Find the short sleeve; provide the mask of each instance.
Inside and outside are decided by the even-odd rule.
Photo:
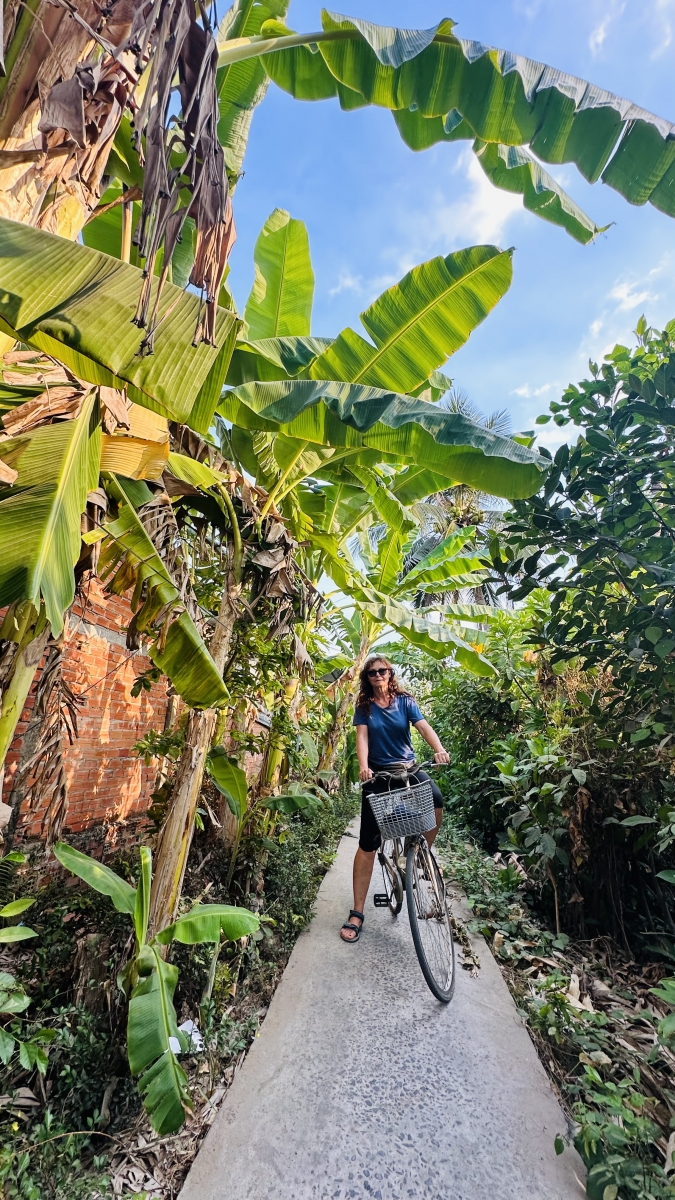
[[[354,726],[364,725],[368,725],[368,718],[363,709],[357,708],[354,713],[352,724]]]
[[[407,709],[409,722],[414,725],[425,719],[416,701],[411,697],[407,697]]]

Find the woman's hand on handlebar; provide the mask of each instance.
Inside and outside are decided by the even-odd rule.
[[[368,767],[362,767],[359,772],[359,777],[360,781],[364,782],[369,780],[373,778],[373,771]]]
[[[442,748],[434,753],[434,762],[439,765],[446,764],[450,763],[450,754],[444,749]]]

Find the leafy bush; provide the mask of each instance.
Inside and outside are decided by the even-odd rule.
[[[501,536],[492,539],[492,564],[512,600],[520,600],[542,585],[552,594],[551,612],[543,631],[552,664],[577,656],[582,668],[599,667],[612,673],[613,686],[607,700],[614,730],[625,732],[633,743],[660,741],[671,727],[675,701],[675,607],[672,596],[675,579],[675,450],[673,443],[675,388],[675,320],[660,333],[648,328],[643,317],[637,326],[638,345],[632,350],[617,344],[600,367],[590,362],[593,378],[571,386],[538,422],[553,421],[563,428],[571,424],[582,429],[575,445],[559,448],[540,494],[517,502]]]
[[[269,851],[265,873],[265,910],[276,922],[276,938],[287,952],[292,945],[298,933],[309,921],[317,891],[321,881],[333,861],[337,843],[347,825],[360,809],[360,792],[350,790],[333,796],[330,802],[308,816],[298,814],[290,817],[285,837]]]
[[[548,615],[545,594],[538,590],[521,609],[499,613],[484,635],[484,652],[500,669],[495,681],[480,680],[454,668],[447,669],[432,682],[425,704],[425,712],[454,756],[451,766],[441,775],[451,808],[487,849],[503,848],[516,854],[541,911],[556,929],[583,936],[607,932],[629,951],[675,955],[669,871],[672,867],[675,800],[674,754],[669,740],[657,747],[626,737],[608,737],[614,715],[606,696],[614,690],[613,678],[594,666],[582,671],[576,659],[552,666],[544,637]]]

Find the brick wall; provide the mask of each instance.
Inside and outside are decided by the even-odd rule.
[[[69,806],[65,830],[74,836],[91,829],[93,840],[106,842],[111,848],[135,839],[143,820],[156,779],[156,766],[147,767],[132,751],[133,745],[151,728],[163,730],[167,706],[167,685],[164,679],[133,699],[129,692],[136,676],[152,665],[144,655],[127,651],[124,632],[132,615],[127,600],[105,594],[98,580],[92,579],[85,601],[74,606],[66,636],[63,660],[64,677],[76,693],[85,699],[78,716],[79,738],[64,751],[69,789]],[[20,757],[22,739],[30,718],[33,700],[30,694],[7,763],[3,800],[9,802],[14,774]],[[24,801],[15,837],[16,842],[39,839],[44,806],[31,813]]]

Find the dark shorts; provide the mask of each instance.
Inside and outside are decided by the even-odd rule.
[[[366,852],[373,852],[381,846],[381,834],[367,796],[375,792],[382,792],[389,789],[389,781],[385,779],[373,779],[363,784],[362,793],[361,822],[359,841],[359,847]],[[436,783],[431,779],[434,807],[438,809],[443,807],[443,797]],[[418,783],[431,780],[429,776],[424,770],[419,770],[410,776],[411,783]]]

